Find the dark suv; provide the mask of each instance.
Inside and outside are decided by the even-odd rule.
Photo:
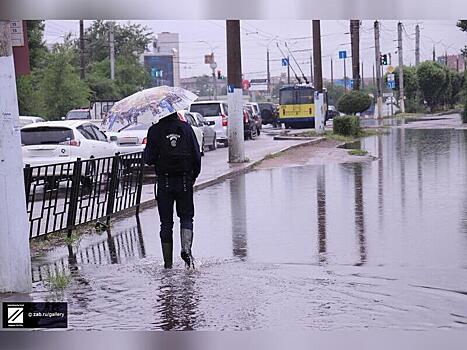
[[[276,107],[273,103],[259,103],[259,106],[263,125],[267,124],[271,124],[275,127],[278,121],[278,111]]]
[[[243,110],[244,132],[244,136],[245,140],[249,139],[254,140],[258,135],[258,131],[256,123],[254,117],[253,113],[250,109],[245,106],[244,106]]]

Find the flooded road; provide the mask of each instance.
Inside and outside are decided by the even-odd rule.
[[[158,234],[159,221],[156,207],[141,212],[139,222],[133,217],[114,220],[110,232],[85,236],[78,246],[58,248],[46,256],[33,260],[34,300],[68,300],[69,327],[76,329],[160,330],[183,329],[211,330],[290,329],[386,329],[423,330],[445,328],[467,328],[467,130],[420,130],[399,128],[386,135],[373,136],[362,140],[362,147],[377,159],[361,163],[318,165],[261,169],[195,193],[196,207],[194,253],[197,270],[185,271],[179,256],[178,227],[174,234],[174,270],[164,271]],[[51,291],[47,284],[48,274],[69,273],[73,278],[63,294]]]

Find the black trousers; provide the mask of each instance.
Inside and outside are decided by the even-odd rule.
[[[183,175],[179,176],[158,176],[157,183],[157,198],[158,210],[161,224],[160,231],[161,243],[173,243],[173,216],[174,202],[176,209],[177,215],[180,219],[180,225],[182,229],[188,229],[193,230],[194,205],[193,202],[193,180],[191,176],[187,175]]]

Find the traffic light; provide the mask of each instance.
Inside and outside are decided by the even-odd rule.
[[[386,54],[382,54],[381,57],[380,61],[381,65],[388,65],[388,55]]]
[[[224,79],[226,78],[222,75],[220,70],[218,70],[217,73],[217,79]]]

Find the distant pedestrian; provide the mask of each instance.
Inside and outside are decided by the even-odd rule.
[[[193,130],[189,124],[180,120],[176,112],[162,118],[159,122],[150,127],[148,131],[146,147],[144,151],[144,159],[146,164],[155,166],[157,186],[157,191],[156,195],[161,226],[160,235],[165,268],[172,268],[173,260],[173,210],[175,202],[177,215],[180,219],[181,251],[181,257],[184,261],[187,268],[194,267],[192,254],[194,205],[193,200],[193,185],[201,170],[201,157],[200,148]]]

